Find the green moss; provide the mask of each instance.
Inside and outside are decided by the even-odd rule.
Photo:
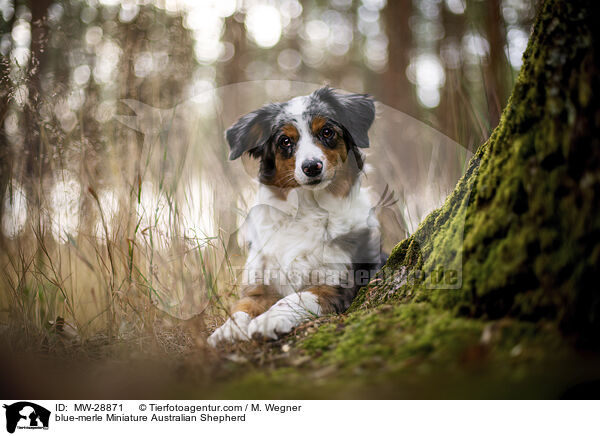
[[[445,353],[458,351],[468,343],[477,341],[481,333],[482,325],[480,321],[454,317],[450,312],[436,310],[426,303],[413,303],[395,307],[386,306],[377,310],[371,310],[352,314],[337,325],[327,324],[301,342],[300,347],[315,356],[319,356],[320,360],[325,363],[348,367],[376,362],[400,362],[406,359],[428,356],[443,349]]]

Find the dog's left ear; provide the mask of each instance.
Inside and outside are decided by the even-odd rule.
[[[334,112],[334,117],[348,132],[352,140],[356,146],[363,148],[369,147],[368,131],[374,121],[375,115],[375,105],[373,99],[367,94],[341,94],[334,92],[332,88],[326,87],[315,91],[314,95],[325,102]]]
[[[243,116],[227,130],[225,135],[230,147],[229,159],[234,160],[241,156],[244,152],[248,152],[252,157],[258,157],[271,136],[273,120],[279,109],[278,104],[270,104]]]

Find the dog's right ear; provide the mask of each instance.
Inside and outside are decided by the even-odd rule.
[[[248,152],[252,157],[258,157],[262,151],[272,134],[272,127],[276,116],[280,109],[280,105],[276,104],[270,104],[243,116],[233,125],[226,131],[226,138],[230,147],[229,159],[234,160],[241,156],[244,152]]]

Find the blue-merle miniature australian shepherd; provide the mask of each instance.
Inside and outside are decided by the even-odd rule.
[[[367,283],[372,272],[381,266],[379,225],[372,210],[367,189],[361,186],[365,158],[360,149],[369,146],[368,131],[374,120],[375,106],[372,98],[363,94],[340,94],[327,86],[307,96],[296,97],[287,102],[269,104],[240,118],[226,133],[231,161],[246,153],[260,161],[258,197],[246,220],[246,240],[248,248],[248,256],[244,270],[247,281],[242,297],[232,309],[230,318],[208,338],[211,345],[259,337],[277,339],[308,319],[326,314],[343,312],[349,307],[359,287]]]

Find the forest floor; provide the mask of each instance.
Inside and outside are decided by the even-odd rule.
[[[89,398],[108,399],[131,398],[292,399],[402,398],[564,398],[596,395],[600,377],[600,355],[578,349],[550,323],[533,323],[508,319],[492,321],[459,317],[424,303],[386,304],[373,309],[355,310],[347,314],[320,318],[306,323],[277,341],[262,342],[254,341],[214,350],[206,346],[205,336],[214,326],[207,327],[198,319],[182,322],[165,319],[157,323],[154,332],[110,341],[105,337],[95,337],[83,342],[57,334],[47,334],[26,343],[19,334],[5,330],[1,336],[3,352],[1,375],[4,392],[16,398]]]

